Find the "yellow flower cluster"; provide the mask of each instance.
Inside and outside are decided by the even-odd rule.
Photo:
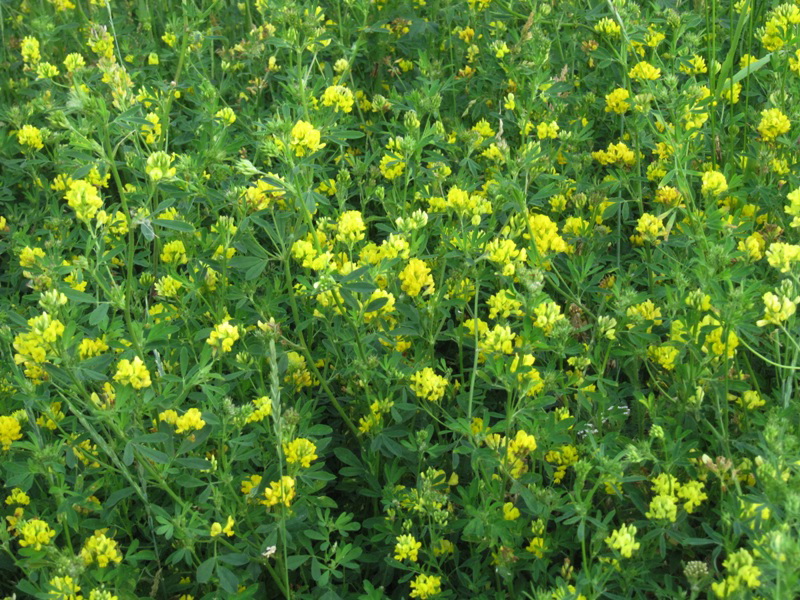
[[[621,33],[621,27],[617,22],[607,17],[604,17],[594,25],[594,31],[598,33],[607,35],[610,37],[618,37]]]
[[[289,507],[296,494],[295,487],[295,478],[284,475],[280,481],[271,482],[268,487],[264,489],[264,504],[269,507],[279,504]]]
[[[735,597],[740,590],[748,589],[754,589],[760,586],[760,580],[761,570],[754,563],[754,558],[747,549],[742,548],[738,551],[730,554],[723,563],[727,575],[722,581],[713,583],[711,587],[717,598],[728,598]]]
[[[645,242],[657,245],[661,243],[661,238],[668,236],[661,217],[648,213],[644,213],[639,219],[637,223],[636,231],[638,235],[631,237],[631,241],[636,244],[640,245]]]
[[[224,533],[227,537],[231,537],[235,535],[233,528],[235,524],[235,521],[232,516],[228,516],[225,526],[218,522],[213,523],[210,529],[209,535],[212,537],[216,537]]]
[[[781,273],[786,273],[790,271],[796,263],[800,262],[800,245],[791,244],[780,242],[773,242],[770,246],[766,253],[766,257],[770,266],[779,269]]]
[[[209,345],[216,349],[220,349],[223,353],[231,351],[233,344],[240,338],[237,326],[231,325],[227,320],[214,327],[207,341]]]
[[[22,40],[20,47],[23,62],[27,65],[34,65],[39,62],[41,58],[39,41],[35,38],[30,36],[26,36]]]
[[[445,377],[438,375],[431,367],[426,367],[411,376],[411,388],[415,395],[432,402],[438,402],[443,397],[448,386],[448,381]]]
[[[283,452],[286,458],[287,463],[291,465],[299,464],[302,468],[309,468],[312,461],[317,459],[316,449],[316,445],[308,439],[302,438],[298,438],[283,446]]]
[[[193,407],[187,410],[183,415],[179,416],[176,411],[171,409],[163,411],[159,414],[159,420],[174,426],[177,434],[200,430],[207,424],[202,418],[202,412],[198,409]]]
[[[113,378],[117,382],[130,385],[135,389],[141,389],[151,386],[151,378],[148,370],[142,359],[137,356],[131,361],[127,359],[123,359],[118,363],[117,370]]]
[[[20,144],[30,149],[39,150],[43,148],[43,143],[41,130],[31,125],[25,124],[21,129],[17,131],[17,139]]]
[[[762,111],[762,117],[757,127],[758,132],[765,141],[773,141],[779,136],[789,132],[791,124],[788,118],[780,109],[773,108]]]
[[[783,3],[778,6],[769,13],[769,17],[766,22],[761,37],[761,42],[767,51],[773,52],[782,48],[788,41],[792,39],[793,33],[797,30],[793,26],[800,23],[800,8],[791,3]]]
[[[800,228],[800,188],[798,188],[786,195],[788,200],[789,200],[790,204],[784,208],[785,213],[794,218],[792,219],[791,226],[795,228]]]
[[[322,96],[322,105],[328,107],[333,106],[336,112],[341,111],[345,113],[351,113],[354,102],[354,96],[351,90],[341,84],[327,87]]]
[[[534,313],[536,317],[534,325],[543,330],[544,334],[549,337],[553,332],[555,326],[559,323],[567,319],[561,312],[561,308],[557,303],[550,301],[546,301],[534,308]]]
[[[634,552],[640,548],[640,543],[635,541],[635,535],[638,529],[632,525],[623,525],[618,529],[614,530],[611,535],[604,540],[607,545],[611,548],[618,551],[620,555],[626,558],[630,558]]]
[[[648,321],[655,325],[661,325],[663,321],[661,318],[662,314],[660,308],[655,305],[652,301],[648,299],[644,302],[630,307],[626,310],[626,315],[631,318],[632,323],[628,323],[628,329],[633,328],[638,323]],[[652,331],[652,325],[649,325],[647,329],[648,334]]]
[[[242,199],[252,211],[264,210],[270,207],[274,200],[280,207],[283,203],[285,195],[285,191],[281,185],[284,179],[273,173],[266,173],[270,180],[260,179],[242,193]]]
[[[641,61],[631,68],[628,74],[630,78],[641,81],[648,80],[656,80],[660,78],[661,74],[661,70],[655,67],[646,61]]]
[[[489,308],[489,318],[494,319],[498,317],[507,318],[510,316],[522,316],[523,312],[520,310],[522,306],[522,302],[516,299],[513,292],[507,289],[504,289],[491,296],[487,301],[487,305]]]
[[[152,181],[157,182],[166,179],[170,179],[176,176],[177,169],[171,166],[173,160],[172,156],[163,151],[157,151],[148,156],[145,167],[145,171]]]
[[[104,568],[112,562],[119,564],[122,560],[122,555],[119,550],[117,542],[105,535],[105,530],[94,531],[94,535],[87,539],[80,553],[80,555],[85,565],[89,565],[96,562],[99,568]]]
[[[415,297],[422,293],[425,295],[430,295],[435,291],[434,282],[430,269],[423,260],[416,258],[412,258],[400,273],[399,277],[401,284],[401,289],[411,297]]]
[[[513,354],[514,342],[516,334],[512,332],[509,326],[497,324],[492,329],[487,331],[482,337],[480,344],[480,349],[491,353],[508,354]]]
[[[45,377],[45,373],[38,365],[46,362],[48,356],[56,351],[56,342],[63,336],[65,329],[64,324],[59,320],[51,317],[49,313],[43,311],[42,315],[27,320],[30,330],[14,337],[13,346],[16,352],[14,358],[15,364],[25,364],[25,374],[35,380],[40,380]]]
[[[708,195],[719,195],[728,190],[728,183],[723,173],[711,170],[713,171],[706,171],[702,176],[702,193]]]
[[[395,560],[401,561],[407,558],[412,562],[418,562],[418,552],[422,544],[415,539],[413,535],[412,534],[398,536],[394,551],[394,556]]]
[[[13,416],[0,416],[0,444],[3,450],[7,451],[11,446],[14,441],[21,439],[21,427],[18,419]]]
[[[652,360],[668,371],[674,370],[675,366],[675,362],[680,352],[679,349],[673,346],[665,345],[661,345],[657,346],[648,346],[647,357]]]
[[[236,120],[236,116],[233,110],[229,107],[224,107],[216,112],[214,116],[219,120],[226,126],[230,126],[234,124]]]
[[[489,260],[497,264],[502,267],[502,274],[505,276],[513,276],[516,272],[518,263],[524,263],[527,258],[527,253],[524,248],[520,249],[513,240],[496,238],[487,243],[486,252]]]
[[[549,451],[545,456],[545,460],[550,463],[557,465],[554,475],[554,483],[561,483],[565,475],[568,468],[576,463],[579,458],[577,448],[571,445],[562,445],[559,449]]]
[[[168,264],[188,264],[188,258],[185,247],[183,242],[179,240],[175,240],[165,244],[162,250],[160,257],[161,261]]]
[[[773,324],[779,326],[785,321],[795,314],[797,302],[800,302],[800,297],[793,299],[784,295],[779,296],[771,292],[766,292],[763,296],[765,308],[764,317],[756,322],[757,326],[762,327],[768,324]]]
[[[342,212],[338,220],[337,225],[336,240],[347,244],[352,244],[364,239],[365,235],[366,227],[364,223],[362,213],[356,210],[352,210]]]
[[[610,143],[606,150],[599,150],[592,153],[592,157],[603,165],[621,165],[630,166],[636,163],[635,153],[623,142],[619,142],[616,144]]]
[[[529,240],[532,233],[537,253],[540,259],[545,256],[552,253],[569,253],[572,249],[559,234],[557,225],[549,216],[542,214],[532,212],[528,214],[527,221],[528,229],[523,231],[523,239]],[[541,265],[549,269],[549,263],[545,262]]]
[[[263,396],[253,400],[252,402],[253,406],[252,411],[247,417],[245,422],[248,423],[260,422],[272,414],[272,400],[267,396]]]
[[[492,203],[479,193],[470,193],[456,186],[452,186],[448,191],[446,198],[437,196],[429,198],[429,205],[428,210],[431,212],[452,212],[463,218],[470,218],[474,224],[480,223],[480,215],[492,213]]]
[[[382,158],[379,164],[379,169],[382,175],[388,180],[393,180],[400,176],[404,171],[407,163],[399,156],[392,154],[385,154]]]
[[[726,339],[723,339],[725,329],[719,321],[714,317],[710,315],[706,315],[699,324],[701,330],[706,327],[713,327],[705,337],[702,349],[705,353],[714,355],[718,357],[726,356],[729,360],[735,356],[736,349],[739,344],[739,339],[735,332],[730,327]]]
[[[437,576],[419,573],[411,583],[411,591],[409,595],[412,598],[419,598],[420,600],[424,600],[441,593],[441,578]]]
[[[17,530],[20,537],[19,542],[20,546],[25,547],[30,547],[34,550],[39,551],[44,546],[50,544],[52,539],[56,534],[45,521],[38,519],[32,519],[27,521]]]
[[[319,130],[313,127],[313,125],[303,120],[298,120],[291,131],[290,140],[290,146],[297,157],[303,157],[313,154],[327,145],[321,142],[321,134]]]
[[[508,466],[512,477],[518,478],[526,472],[528,468],[526,460],[529,454],[533,452],[537,447],[536,439],[533,435],[529,434],[523,430],[519,430],[514,438],[506,442],[506,463]]]
[[[630,104],[626,100],[631,96],[628,90],[624,88],[617,88],[605,96],[606,105],[605,108],[605,112],[613,112],[617,114],[623,114],[630,108]]]

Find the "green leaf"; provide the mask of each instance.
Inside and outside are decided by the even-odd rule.
[[[287,568],[290,570],[294,570],[298,568],[306,562],[311,557],[308,555],[296,555],[287,557]]]
[[[157,463],[162,464],[166,464],[170,461],[168,457],[165,453],[151,448],[147,446],[137,445],[135,446],[140,452],[142,456]]]
[[[217,564],[217,574],[220,580],[220,585],[222,589],[231,594],[236,594],[238,587],[238,577],[230,570],[218,563]]]
[[[201,584],[207,583],[210,579],[214,569],[216,565],[216,557],[211,557],[200,564],[197,569],[196,576],[197,582]]]
[[[389,299],[386,297],[378,297],[367,304],[364,310],[364,314],[378,311],[386,305]]]
[[[207,460],[202,458],[196,457],[187,457],[183,458],[179,458],[175,461],[179,464],[190,469],[201,470],[209,470],[212,468],[212,464]]]
[[[188,233],[192,233],[196,230],[191,224],[181,221],[175,220],[153,219],[151,222],[167,229]]]

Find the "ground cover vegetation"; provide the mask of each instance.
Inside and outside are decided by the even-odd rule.
[[[109,600],[232,598],[525,598],[549,600],[612,598],[791,598],[800,596],[800,443],[798,439],[800,159],[800,3],[769,1],[332,0],[320,2],[185,0],[24,0],[0,4],[0,467],[0,590],[9,598]]]

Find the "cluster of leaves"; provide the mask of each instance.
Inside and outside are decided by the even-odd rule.
[[[520,596],[539,599],[796,597],[800,592],[800,453],[798,400],[800,271],[800,180],[796,177],[800,86],[800,6],[790,2],[565,2],[349,0],[345,2],[27,0],[0,10],[0,287],[0,465],[3,475],[1,592],[45,599],[210,598],[479,598]]]

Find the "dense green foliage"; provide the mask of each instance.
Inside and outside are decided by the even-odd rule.
[[[3,475],[0,596],[68,600],[258,598],[531,598],[549,600],[612,598],[791,598],[800,596],[800,451],[797,371],[800,367],[800,178],[797,174],[800,113],[800,4],[698,1],[323,0],[320,4],[274,0],[24,0],[0,5],[0,464]]]

